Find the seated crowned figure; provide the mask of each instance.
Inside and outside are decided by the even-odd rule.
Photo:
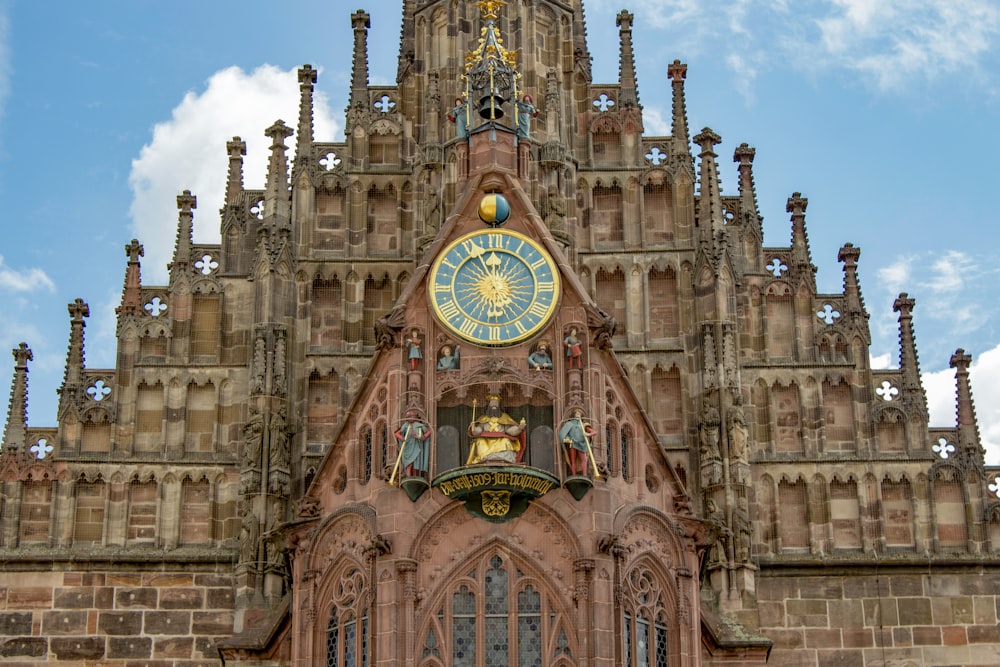
[[[525,449],[524,435],[525,429],[525,419],[517,422],[500,409],[500,396],[490,395],[487,400],[487,407],[482,415],[472,421],[468,430],[470,450],[466,465],[474,464],[486,461],[520,462],[523,457]]]

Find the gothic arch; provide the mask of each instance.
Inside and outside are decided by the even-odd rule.
[[[542,560],[553,555],[562,563],[571,563],[580,557],[583,552],[575,531],[563,519],[543,502],[534,502],[518,521],[496,526],[483,524],[481,520],[475,518],[459,503],[450,504],[423,521],[423,526],[414,539],[408,557],[419,562],[453,562],[451,555],[453,551],[448,535],[459,533],[468,536],[461,539],[464,546],[481,542],[484,530],[512,536],[515,525],[517,527],[518,541],[525,544],[546,544],[553,548],[540,555]],[[442,556],[441,551],[449,553],[447,557]],[[421,578],[428,576],[424,571]]]
[[[577,615],[572,601],[564,593],[573,589],[571,580],[564,586],[556,586],[550,573],[538,567],[538,559],[525,553],[510,541],[496,535],[463,557],[451,575],[440,578],[436,589],[420,607],[416,621],[418,646],[439,646],[438,664],[449,664],[456,654],[475,653],[493,638],[510,647],[507,664],[519,664],[521,657],[542,658],[542,665],[556,665],[562,653],[571,656],[580,656],[575,620]],[[478,619],[490,616],[497,620],[478,635],[474,624],[462,622],[473,615]]]

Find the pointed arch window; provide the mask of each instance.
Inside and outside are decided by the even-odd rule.
[[[666,603],[659,584],[650,572],[637,568],[630,573],[626,580],[627,595],[624,603],[622,637],[623,664],[627,667],[667,667],[669,654],[668,627],[666,617]]]
[[[363,589],[365,584],[363,576],[358,568],[354,568],[339,580],[335,595],[335,603],[332,609],[327,627],[326,656],[326,667],[368,667],[371,662],[371,650],[369,642],[369,625],[368,612],[364,605]]]
[[[505,557],[495,554],[481,561],[479,565],[459,579],[420,635],[424,638],[421,665],[445,665],[449,667],[506,667],[513,664],[522,667],[546,667],[565,664],[566,659],[572,660],[571,627],[568,619],[556,606],[541,584]]]

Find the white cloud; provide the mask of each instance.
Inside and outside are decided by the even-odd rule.
[[[643,123],[646,136],[670,136],[672,133],[672,113],[666,114],[657,107],[644,107],[642,114]]]
[[[1000,345],[973,358],[973,362],[970,368],[970,382],[978,420],[981,440],[986,450],[987,465],[1000,465],[1000,384],[994,380],[1000,375]],[[927,394],[931,426],[952,427],[957,424],[956,392],[955,373],[954,369],[946,369],[936,372],[922,374],[922,381]]]
[[[890,353],[881,354],[870,356],[870,362],[871,368],[876,370],[893,368],[894,362]]]
[[[1000,9],[993,0],[825,0],[795,5],[796,11],[790,12],[787,0],[763,3],[749,0],[636,0],[632,2],[638,21],[670,32],[668,38],[674,51],[696,55],[710,49],[720,53],[739,80],[748,72],[756,75],[759,68],[791,66],[807,72],[844,70],[860,76],[879,91],[895,93],[914,81],[932,81],[959,72],[981,76],[997,76],[984,61],[995,49],[1000,30]],[[616,0],[595,0],[591,3],[597,12],[615,12],[620,5]]]
[[[5,266],[4,257],[0,255],[0,289],[16,292],[30,292],[42,289],[49,291],[55,291],[55,286],[44,270],[37,268],[18,270]]]
[[[987,325],[993,316],[993,309],[989,306],[997,271],[986,267],[996,264],[996,259],[989,256],[979,258],[954,250],[940,250],[909,256],[900,256],[889,265],[876,270],[878,285],[890,302],[901,292],[906,292],[917,301],[919,317],[947,323],[949,336],[969,335]],[[871,323],[880,336],[890,335],[897,327],[895,313],[879,309]]]
[[[912,256],[903,256],[897,258],[891,265],[877,269],[876,274],[880,283],[886,289],[890,292],[896,294],[905,289],[905,286],[911,282],[911,266],[917,259]]]
[[[285,71],[265,64],[248,74],[236,67],[221,70],[210,77],[202,93],[189,92],[172,112],[170,120],[155,124],[151,141],[144,146],[139,157],[133,161],[129,180],[133,193],[131,212],[134,234],[145,246],[143,275],[147,282],[160,282],[166,279],[166,265],[172,257],[177,225],[176,196],[187,188],[199,198],[195,214],[195,238],[197,242],[218,242],[218,211],[222,207],[228,165],[225,144],[234,136],[241,136],[247,144],[247,155],[244,160],[244,181],[247,188],[262,188],[265,180],[269,141],[263,131],[279,118],[292,128],[297,125],[299,94],[296,69]],[[338,128],[324,96],[317,92],[314,97],[316,140],[334,140]],[[290,159],[294,152],[294,136],[287,140]]]

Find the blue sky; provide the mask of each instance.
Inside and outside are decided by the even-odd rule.
[[[821,292],[840,293],[843,279],[836,252],[846,241],[862,247],[859,274],[873,333],[872,357],[879,367],[897,365],[898,333],[892,302],[901,290],[916,299],[914,325],[934,426],[954,425],[954,375],[947,362],[958,346],[973,354],[973,392],[990,463],[1000,464],[1000,318],[994,291],[1000,269],[1000,222],[988,196],[1000,179],[1000,7],[992,0],[821,0],[754,2],[747,0],[589,0],[585,4],[596,83],[614,81],[618,73],[616,14],[624,5],[636,14],[635,51],[647,134],[667,133],[671,107],[665,66],[676,58],[688,63],[687,104],[692,135],[708,125],[724,138],[719,150],[724,192],[736,193],[731,151],[743,141],[756,147],[755,176],[768,245],[788,245],[791,233],[784,201],[795,190],[808,197],[807,227]],[[371,15],[371,83],[391,83],[395,78],[401,0],[291,1],[280,7],[261,0],[167,3],[150,0],[44,3],[25,0],[0,0],[0,197],[4,203],[0,267],[0,386],[8,386],[13,360],[8,351],[24,340],[32,347],[29,423],[36,426],[53,425],[68,336],[66,304],[80,296],[92,307],[87,329],[87,364],[93,368],[114,366],[114,315],[124,275],[124,245],[135,236],[145,245],[144,283],[163,283],[175,233],[175,195],[187,187],[197,194],[196,241],[216,241],[225,170],[225,141],[239,133],[249,142],[246,185],[263,186],[266,144],[262,131],[278,117],[295,124],[297,99],[294,69],[308,62],[319,68],[316,138],[341,139],[349,77],[352,11],[363,6]]]

